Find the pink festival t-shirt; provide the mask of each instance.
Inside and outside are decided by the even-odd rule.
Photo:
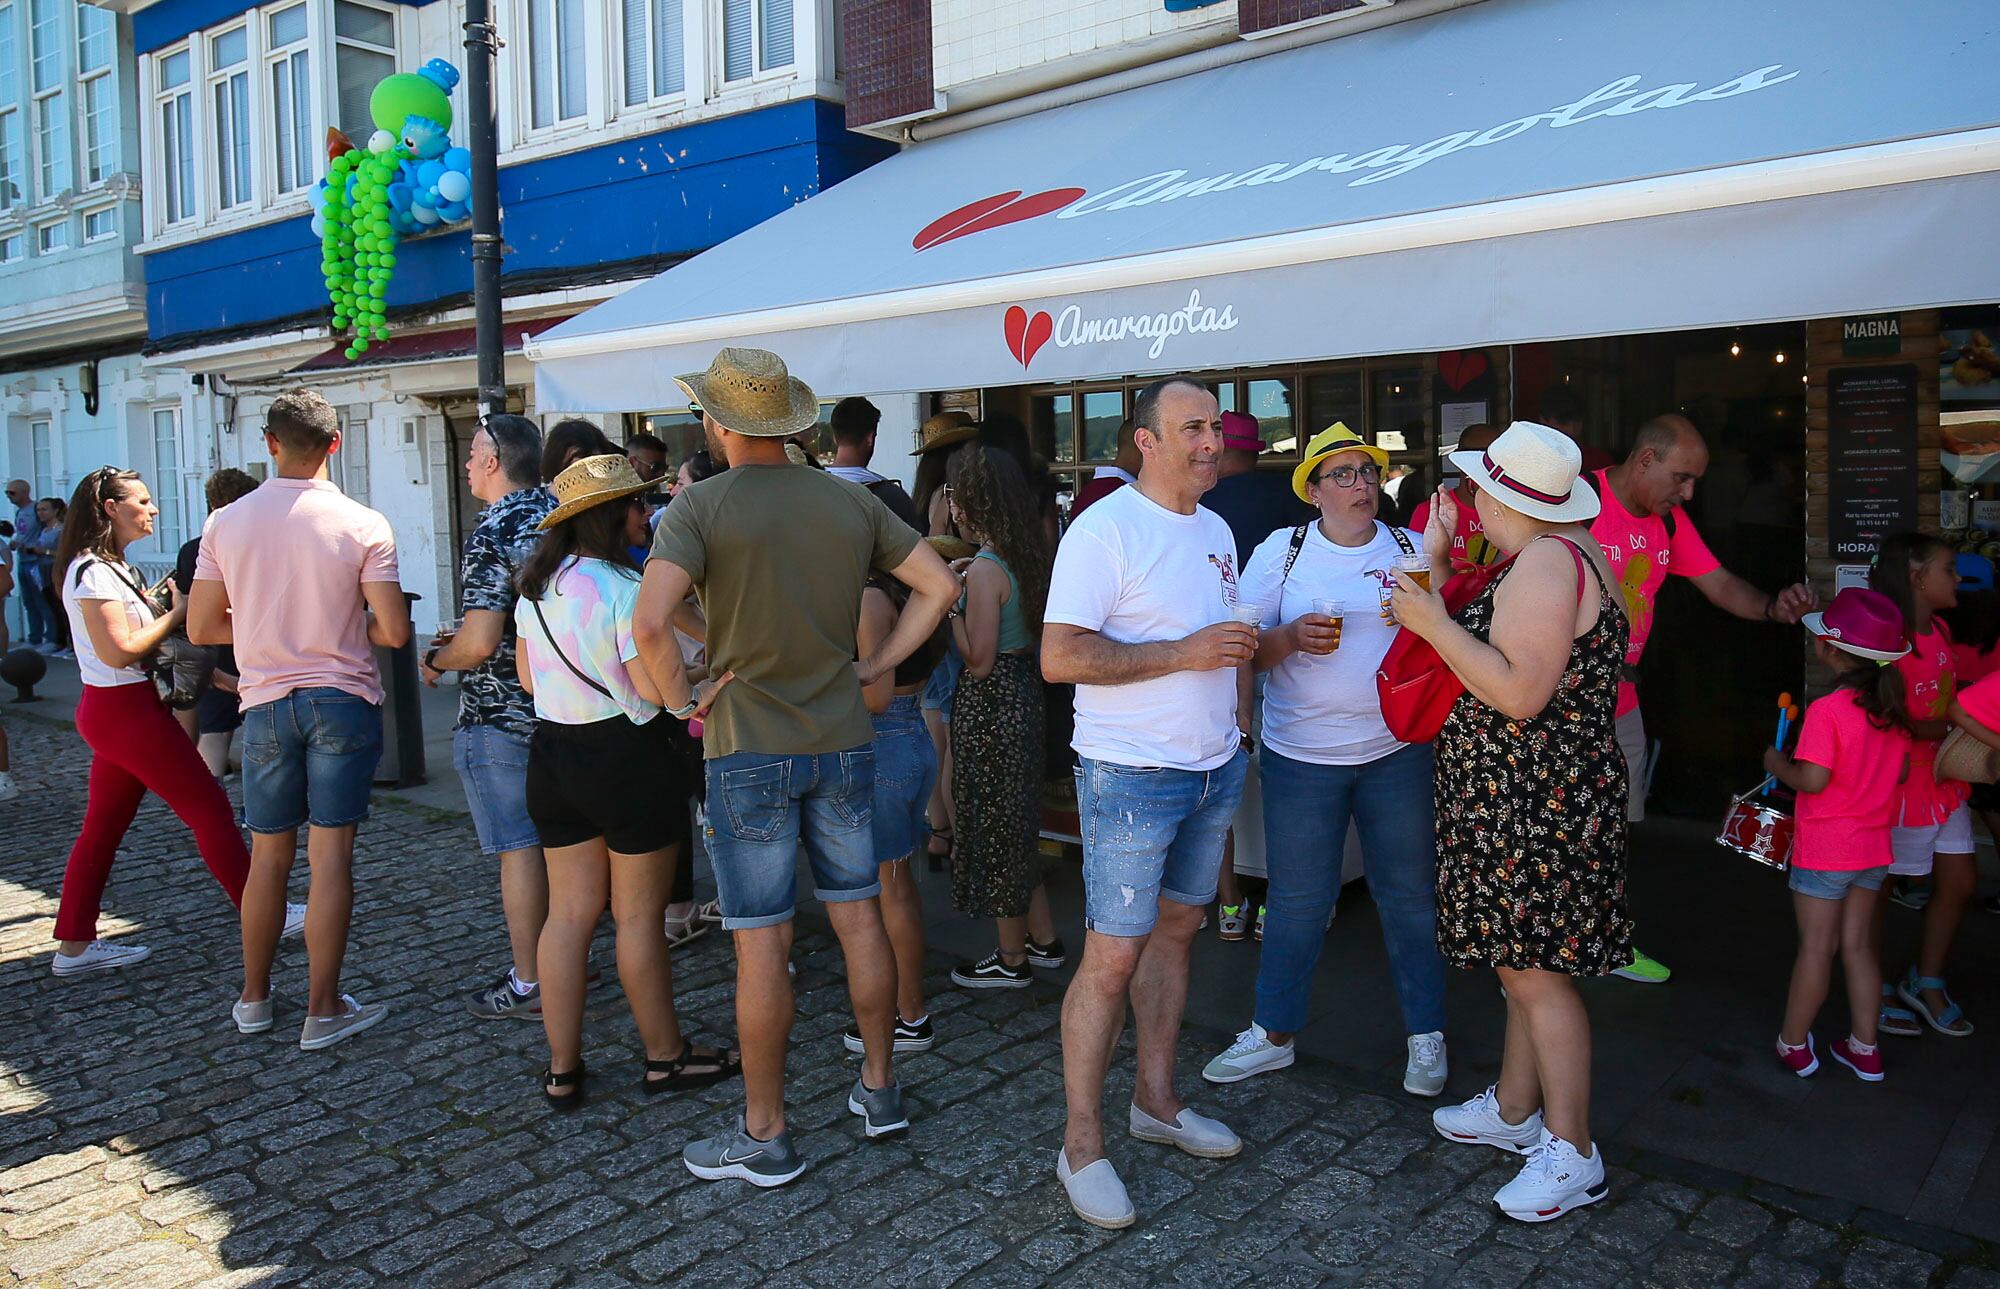
[[[1608,482],[1608,470],[1595,472],[1596,488],[1601,500],[1600,512],[1589,529],[1605,553],[1627,604],[1631,624],[1626,663],[1631,666],[1639,664],[1652,629],[1658,591],[1668,575],[1697,578],[1721,567],[1685,513],[1677,507],[1674,512],[1675,526],[1670,538],[1664,517],[1633,515],[1622,506]],[[1638,706],[1636,686],[1621,679],[1616,715],[1622,716]]]
[[[1452,538],[1449,558],[1455,572],[1494,564],[1502,557],[1502,552],[1483,537],[1483,526],[1474,507],[1461,496],[1457,500],[1457,519]],[[1413,510],[1407,527],[1421,537],[1427,527],[1433,504],[1432,499],[1426,499]]]
[[[1957,701],[1967,714],[1990,729],[2000,730],[2000,672],[1992,672],[1961,689],[1957,693]]]
[[[201,539],[194,580],[222,582],[230,604],[243,707],[273,702],[301,688],[332,687],[379,705],[384,695],[367,637],[362,583],[400,581],[392,527],[383,515],[346,497],[329,481],[273,478],[211,517]]]
[[[1852,690],[1838,690],[1811,703],[1806,710],[1795,757],[1830,770],[1829,783],[1823,792],[1799,795],[1796,810],[1797,825],[1794,864],[1803,869],[1860,870],[1891,862],[1890,831],[1900,799],[1899,780],[1910,749],[1910,738],[1898,730],[1878,728],[1858,704]]]
[[[1909,714],[1914,721],[1946,721],[1957,688],[1950,634],[1942,619],[1933,618],[1930,630],[1915,639],[1910,652],[1894,664],[1904,676]],[[1911,745],[1909,774],[1902,791],[1903,805],[1895,822],[1900,826],[1927,826],[1943,822],[1969,795],[1968,785],[1954,781],[1939,782],[1934,776],[1934,764],[1939,740],[1914,740]]]

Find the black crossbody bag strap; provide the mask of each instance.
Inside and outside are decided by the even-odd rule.
[[[530,599],[529,602],[533,608],[539,624],[549,645],[565,665],[577,678],[617,705],[620,701],[601,683],[579,669],[555,640],[549,628],[538,601]],[[623,704],[619,704],[622,710]]]
[[[1402,527],[1391,525],[1386,525],[1404,555],[1416,554],[1416,550],[1409,537]]]
[[[1295,527],[1291,535],[1288,552],[1281,574],[1281,586],[1286,582],[1302,550],[1310,525],[1302,524]]]

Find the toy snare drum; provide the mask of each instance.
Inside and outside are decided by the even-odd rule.
[[[1757,862],[1782,871],[1788,869],[1792,861],[1796,821],[1791,815],[1760,795],[1764,784],[1757,787],[1732,799],[1716,839],[1719,844]]]

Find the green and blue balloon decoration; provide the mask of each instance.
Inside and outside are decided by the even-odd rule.
[[[351,362],[366,353],[371,342],[389,338],[385,302],[400,239],[466,221],[470,214],[470,152],[449,143],[452,110],[449,96],[461,77],[455,67],[444,59],[431,59],[416,73],[396,73],[381,80],[370,95],[370,116],[377,129],[363,150],[336,129],[328,130],[329,176],[311,190],[313,232],[321,239],[322,264],[335,334],[352,331],[345,355]]]

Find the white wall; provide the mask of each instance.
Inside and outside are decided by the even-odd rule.
[[[1169,13],[1159,0],[933,0],[933,77],[937,89],[947,91],[981,79],[1153,37],[1211,26],[1235,33],[1236,0],[1182,13]]]

